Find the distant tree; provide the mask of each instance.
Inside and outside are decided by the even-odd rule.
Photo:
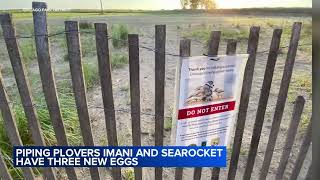
[[[187,9],[187,8],[189,4],[189,0],[180,0],[181,5],[183,9]]]
[[[196,9],[200,8],[205,9],[215,9],[216,7],[216,5],[215,0],[180,0],[182,8],[185,9],[189,6],[191,10],[192,9]]]
[[[211,0],[201,0],[201,3],[200,1],[202,8],[209,10],[207,9],[216,9],[216,5],[215,1]]]
[[[190,0],[190,8],[193,9],[197,9],[199,7],[200,3],[201,0]]]

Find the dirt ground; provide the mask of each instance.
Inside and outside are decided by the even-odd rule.
[[[261,33],[259,43],[258,51],[262,51],[268,49],[272,34],[272,27],[266,26],[266,22],[271,20],[275,22],[276,26],[289,25],[295,21],[300,21],[307,22],[311,21],[311,17],[270,17],[230,16],[223,16],[191,15],[187,17],[182,15],[170,15],[166,16],[118,16],[108,17],[72,18],[76,20],[88,20],[91,22],[105,22],[109,25],[116,24],[124,24],[130,27],[130,33],[139,33],[140,37],[140,45],[154,48],[154,24],[166,24],[167,32],[166,52],[174,54],[178,54],[179,50],[179,41],[187,32],[204,25],[212,26],[213,30],[224,30],[229,28],[233,28],[233,24],[236,20],[242,26],[249,29],[250,25],[261,25]],[[154,131],[155,123],[153,115],[154,113],[154,89],[155,85],[154,70],[154,52],[140,48],[140,78],[141,100],[141,113],[142,145],[154,145]],[[130,109],[129,80],[129,75],[128,64],[122,68],[118,69],[112,71],[112,78],[114,98],[115,102],[118,139],[120,145],[131,145],[131,126]],[[236,179],[242,179],[250,144],[257,106],[260,94],[267,57],[267,54],[258,53],[256,62],[249,106]],[[258,179],[259,172],[262,164],[272,122],[275,107],[286,56],[286,49],[283,49],[284,53],[279,55],[276,65],[272,86],[258,151],[259,152],[256,158],[252,179]],[[103,109],[93,107],[102,107],[101,88],[98,86],[87,92],[90,110],[91,121],[96,145],[107,145],[107,137]],[[286,133],[290,122],[293,105],[292,101],[287,100],[286,106],[275,150],[267,179],[273,179],[277,170],[286,137]],[[165,114],[166,117],[171,116],[174,100],[175,73],[178,57],[166,55]],[[299,74],[307,74],[311,79],[311,54],[299,50],[297,56],[294,68],[293,76],[299,76]],[[289,177],[292,169],[305,133],[302,127],[298,132],[294,146],[285,174],[285,180]],[[52,55],[56,76],[61,76],[60,67],[65,67],[67,62],[61,62],[61,49],[52,45]],[[196,39],[192,39],[191,56],[201,55],[207,51],[203,44]],[[311,147],[300,174],[300,179],[304,178],[311,162]],[[295,94],[302,95],[306,98],[307,106],[311,106],[311,99],[310,94],[298,88]],[[242,39],[238,44],[237,53],[246,53],[247,41]],[[144,168],[144,179],[154,179],[153,168]],[[174,170],[165,168],[164,173],[164,179],[174,179]],[[87,169],[82,169],[78,171],[81,179],[89,179],[89,175]],[[203,180],[210,179],[211,173],[209,168],[204,168],[202,175]],[[49,25],[63,25],[63,19],[49,19]],[[219,50],[219,54],[224,54],[226,49],[226,40],[222,39]],[[191,179],[193,170],[188,168],[184,172],[184,179]],[[170,145],[170,130],[165,130],[165,145]],[[221,179],[226,179],[228,168],[223,168],[220,175]],[[101,168],[102,173],[106,179],[110,179],[109,170]],[[32,23],[28,20],[18,20],[17,23]],[[13,79],[5,79],[8,84]],[[310,119],[310,112],[305,116]]]

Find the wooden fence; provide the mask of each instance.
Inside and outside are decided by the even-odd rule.
[[[68,142],[58,99],[55,80],[51,65],[50,51],[47,24],[47,11],[33,11],[34,33],[38,61],[44,96],[57,140],[58,145],[67,146]],[[24,63],[19,49],[14,25],[10,14],[1,14],[0,18],[4,37],[24,110],[35,145],[46,146],[44,140],[25,71]],[[77,21],[65,21],[65,28],[72,83],[84,146],[93,146],[94,144],[87,103],[85,81],[83,76],[81,47],[79,26]],[[98,62],[108,142],[112,146],[118,146],[115,112],[113,96],[110,60],[109,55],[108,32],[107,23],[95,23],[95,32]],[[249,58],[245,71],[243,85],[232,150],[228,176],[227,180],[235,180],[249,101],[258,46],[260,27],[254,26],[250,30],[247,51]],[[259,179],[266,179],[274,149],[286,101],[301,30],[301,22],[293,23],[291,38],[275,110],[271,131]],[[282,31],[281,29],[275,29],[273,33],[258,106],[246,168],[243,176],[245,180],[250,179],[256,157],[272,81],[275,65],[277,58]],[[166,26],[156,24],[155,29],[155,136],[155,146],[163,146],[164,132],[164,102]],[[139,45],[139,37],[136,33],[128,35],[129,57],[130,83],[132,130],[132,145],[141,146],[140,107]],[[295,102],[292,118],[278,170],[276,174],[276,179],[282,179],[294,141],[304,104],[304,98],[300,95]],[[13,145],[23,146],[17,127],[13,112],[10,107],[10,101],[4,87],[3,80],[0,73],[0,107],[9,139]],[[311,141],[311,125],[310,123],[293,170],[290,179],[297,179]],[[216,56],[218,53],[221,31],[212,31],[208,47],[208,56]],[[191,40],[185,39],[180,41],[180,58],[190,56]],[[8,169],[0,153],[0,178],[5,179],[11,179]],[[227,42],[226,55],[236,54],[237,41],[232,39]],[[43,168],[43,174],[46,179],[57,179],[54,168]],[[75,168],[66,168],[68,179],[82,179],[76,173]],[[36,179],[31,168],[22,168],[25,179]],[[98,168],[90,168],[91,179],[104,179],[100,174]],[[134,168],[135,180],[143,180],[142,168]],[[183,168],[175,168],[175,180],[183,180]],[[112,168],[113,179],[121,179],[121,168]],[[33,2],[33,9],[47,9],[46,3],[40,2]],[[155,180],[162,180],[163,168],[155,168]],[[193,179],[197,180],[201,179],[202,168],[195,168]],[[212,168],[212,180],[219,179],[220,168]],[[311,170],[308,174],[310,177]]]

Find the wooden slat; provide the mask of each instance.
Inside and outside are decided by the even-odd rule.
[[[305,104],[305,100],[302,96],[298,96],[295,102],[295,106],[294,106],[292,118],[288,131],[285,144],[281,158],[276,175],[276,180],[282,180],[283,178],[284,172],[289,159],[292,148],[295,138],[299,124],[303,110],[304,104]]]
[[[0,108],[2,116],[4,121],[5,129],[12,145],[17,146],[23,146],[22,141],[21,141],[19,132],[17,128],[16,122],[13,115],[12,111],[9,105],[9,98],[7,94],[3,83],[3,79],[1,73],[0,74]],[[24,178],[32,180],[35,179],[34,175],[31,168],[25,167],[27,168],[22,168],[23,174],[24,174]]]
[[[248,158],[247,160],[247,164],[244,175],[245,178],[249,178],[251,176],[254,165],[255,160],[257,153],[259,143],[262,129],[264,121],[265,114],[268,102],[274,71],[277,58],[281,39],[282,29],[276,29],[273,31],[273,35],[269,51],[267,63],[264,75],[264,78],[260,94],[260,98],[259,99],[257,112],[254,125],[251,141]]]
[[[3,156],[0,149],[0,179],[8,180],[12,180],[11,176],[10,175],[7,167],[6,164],[5,159],[4,161]]]
[[[298,177],[300,173],[300,171],[306,156],[312,140],[312,120],[310,120],[306,134],[300,148],[299,153],[295,162],[294,167],[291,173],[289,180],[294,180],[298,179]]]
[[[237,41],[233,39],[229,39],[227,42],[226,54],[229,55],[234,55],[236,53]],[[218,180],[219,178],[220,172],[220,168],[213,168],[212,171],[211,180]]]
[[[210,37],[210,39],[208,43],[208,56],[217,56],[218,54],[219,45],[220,41],[221,32],[219,31],[212,31]],[[194,175],[193,179],[196,180],[201,180],[202,168],[195,168],[194,171]],[[220,170],[219,168],[213,168],[212,173],[213,174],[219,174]]]
[[[208,55],[211,56],[216,56],[218,54],[219,44],[220,43],[221,31],[212,31],[210,35],[210,39],[208,43],[209,43],[208,46]]]
[[[140,89],[139,56],[139,38],[137,34],[129,34],[128,36],[129,52],[129,60],[130,82],[130,87],[131,107],[132,129],[132,134],[133,146],[141,146],[141,129],[140,122],[141,124],[140,115]],[[135,176],[135,180],[142,180],[142,169],[140,168],[135,168],[134,170]]]
[[[229,55],[234,55],[236,52],[237,41],[233,39],[229,39],[227,42],[226,54]],[[220,172],[220,168],[213,168],[212,171],[211,180],[218,180],[219,178]]]
[[[320,113],[319,108],[314,108],[316,107],[320,107],[320,90],[319,92],[320,86],[320,70],[319,72],[320,66],[320,55],[319,51],[320,47],[320,34],[318,33],[314,33],[319,31],[320,23],[320,21],[314,20],[313,19],[312,32],[312,40],[313,38],[312,45],[312,103],[312,112],[313,120],[313,126],[317,128],[320,127],[320,120],[319,122]],[[320,166],[320,153],[313,153],[312,156],[312,162],[313,166],[312,173],[313,180],[319,179],[320,175],[320,171],[318,170]],[[320,141],[318,140],[313,140],[312,145],[312,149],[320,150]],[[312,131],[312,137],[319,137],[319,132],[317,129]],[[320,13],[320,11],[313,11],[313,16],[315,17],[319,17]]]
[[[107,28],[107,24],[103,23],[95,23],[96,44],[99,70],[101,86],[105,117],[108,141],[108,145],[113,146],[118,146],[117,135],[115,115],[114,106],[113,93],[112,86],[111,69],[111,65],[109,55],[108,37],[107,36],[108,33]],[[112,175],[115,180],[121,179],[121,168],[112,168]]]
[[[80,127],[83,139],[84,145],[89,146],[94,146],[94,141],[92,133],[87,103],[86,92],[85,82],[83,74],[82,60],[81,47],[79,30],[78,21],[66,21],[65,24],[66,35],[68,51],[68,57],[69,61],[72,80],[73,90],[75,96],[75,100],[77,108],[78,118],[79,116]],[[90,172],[92,179],[100,179],[99,168],[90,168]]]
[[[164,25],[156,25],[155,28],[155,146],[163,146],[164,130],[164,97],[165,77],[165,55],[166,33],[166,26]],[[162,180],[162,168],[155,168],[155,179],[158,180]]]
[[[68,142],[59,105],[54,77],[54,75],[51,66],[50,50],[49,46],[47,24],[47,4],[43,2],[32,2],[32,9],[41,9],[41,11],[33,11],[34,32],[35,36],[36,48],[39,67],[43,90],[48,109],[55,133],[58,144],[62,146],[67,146]],[[67,176],[68,174],[69,179],[77,179],[77,177],[74,168],[66,168]]]
[[[28,125],[32,135],[32,139],[37,146],[45,146],[45,141],[44,141],[40,124],[38,120],[38,117],[34,107],[32,98],[31,93],[27,79],[24,65],[20,51],[18,45],[16,38],[16,34],[14,25],[10,14],[2,14],[0,17],[3,33],[11,63],[15,77],[17,85],[20,95],[25,114],[28,121]],[[53,168],[43,168],[45,177],[48,179],[56,179],[55,174]]]
[[[189,57],[191,53],[191,43],[190,39],[183,39],[185,40],[180,40],[180,49],[179,47],[180,57],[181,57],[177,66],[177,68],[180,68],[177,71],[177,76],[180,76],[180,71],[181,65],[182,61],[181,63],[183,57]],[[183,168],[180,167],[175,169],[175,180],[182,180],[183,176]],[[178,85],[176,88],[176,94],[180,93],[179,92],[180,87]],[[178,84],[180,84],[180,82],[175,82]],[[180,79],[179,77],[178,79]]]
[[[241,95],[240,99],[239,110],[238,114],[236,127],[232,151],[228,176],[228,180],[234,180],[235,178],[238,163],[241,146],[244,129],[246,119],[247,111],[249,100],[251,89],[254,70],[255,63],[256,59],[256,54],[258,46],[260,27],[256,26],[252,26],[250,29],[250,33],[249,35],[247,52],[249,55],[248,61],[246,65]]]
[[[297,50],[300,36],[301,26],[301,22],[295,22],[293,25],[292,29],[292,33],[290,42],[286,61],[282,78],[279,92],[276,106],[275,111],[268,142],[261,171],[260,178],[261,180],[266,179],[267,173],[268,175],[269,168],[272,158],[273,152],[275,147],[276,141],[280,126],[284,109],[287,97],[288,90],[291,78]]]
[[[237,41],[233,39],[228,39],[227,42],[226,54],[229,55],[234,55],[236,53]]]

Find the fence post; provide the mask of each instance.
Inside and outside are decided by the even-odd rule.
[[[238,163],[241,146],[244,129],[246,119],[247,111],[252,83],[254,69],[256,58],[256,54],[258,46],[260,27],[258,26],[252,26],[250,29],[250,34],[249,36],[247,52],[249,55],[245,70],[242,90],[240,100],[239,109],[236,127],[233,146],[232,149],[230,164],[228,175],[228,180],[234,180],[235,178]]]
[[[180,54],[180,58],[177,67],[176,77],[180,76],[180,71],[181,65],[182,61],[181,63],[183,57],[189,57],[191,52],[191,43],[190,39],[183,39],[185,40],[180,40],[180,46],[179,50]],[[182,180],[183,176],[183,168],[181,167],[175,169],[175,180]],[[176,87],[176,94],[178,95],[180,90],[179,86]],[[179,83],[180,85],[180,82],[178,81],[176,81],[177,86]],[[178,79],[180,79],[179,77]]]
[[[233,39],[229,39],[228,41],[227,39],[227,43],[226,54],[229,55],[234,55],[236,53],[237,41]],[[220,168],[214,168],[213,167],[212,172],[211,180],[219,180]]]
[[[210,35],[210,39],[208,43],[208,55],[211,56],[216,56],[218,53],[219,45],[220,43],[221,31],[212,31]]]
[[[0,72],[0,107],[1,113],[3,117],[5,128],[8,136],[12,145],[17,146],[23,146],[18,129],[17,130],[16,122],[14,118],[13,114],[9,105],[9,99],[4,86],[2,76]],[[22,168],[23,173],[26,179],[34,180],[35,178],[32,169],[28,167],[24,167],[26,168]]]
[[[8,169],[6,165],[6,163],[3,158],[3,156],[0,150],[0,179],[3,178],[1,179],[8,180],[12,180],[12,179],[9,173]]]
[[[280,43],[282,31],[282,29],[276,29],[273,31],[273,35],[269,51],[267,63],[264,75],[264,78],[261,90],[256,117],[253,130],[250,147],[248,156],[247,163],[244,175],[245,178],[250,178],[252,173],[257,152],[261,134],[262,129],[266,110],[272,82],[274,71],[275,66],[278,54]]]
[[[304,103],[305,105],[305,100],[302,96],[298,96],[295,102],[295,105],[293,110],[292,119],[289,127],[285,144],[281,158],[276,175],[275,179],[278,180],[279,180],[283,179],[283,175],[290,155],[295,138],[298,127],[301,117],[303,111]]]
[[[96,44],[99,70],[101,86],[105,117],[108,141],[108,145],[114,146],[118,146],[117,136],[116,123],[114,107],[113,93],[112,88],[111,67],[109,55],[108,37],[107,24],[103,23],[95,23]],[[114,180],[121,180],[121,168],[112,168],[112,173]]]
[[[32,2],[32,9],[43,10],[41,11],[33,11],[34,32],[35,36],[36,48],[39,67],[42,84],[44,94],[47,105],[54,129],[58,145],[68,145],[68,143],[61,113],[58,100],[54,76],[51,66],[50,51],[48,38],[47,21],[47,14],[46,10],[47,8],[47,4],[43,2]],[[69,166],[66,170],[69,179],[77,179],[77,177],[74,168],[69,168]]]
[[[208,43],[208,56],[217,56],[218,54],[219,45],[220,41],[221,31],[212,31],[210,35],[210,39]],[[202,169],[203,168],[195,168],[194,171],[194,180],[199,180],[201,179]],[[220,170],[219,168],[214,168],[212,172],[212,173],[219,174]]]
[[[164,126],[164,96],[165,76],[165,56],[166,34],[166,26],[164,25],[156,25],[155,28],[155,146],[163,146]],[[155,179],[158,180],[162,180],[162,168],[155,168]]]
[[[284,109],[287,97],[288,90],[291,78],[297,50],[300,36],[301,26],[301,22],[295,22],[293,25],[292,29],[292,33],[290,42],[286,61],[282,78],[279,92],[273,120],[270,134],[262,167],[261,169],[260,180],[262,180],[266,179],[273,153],[276,141],[280,126]]]
[[[129,60],[130,82],[130,87],[131,107],[132,129],[132,136],[133,146],[141,146],[141,128],[140,123],[141,125],[140,114],[140,88],[139,57],[139,38],[137,34],[129,34],[128,36],[129,54]],[[135,180],[142,180],[142,168],[134,168],[135,178]]]
[[[82,63],[82,59],[79,27],[77,21],[65,21],[66,40],[67,38],[68,56],[71,74],[73,90],[75,96],[75,100],[80,124],[80,128],[82,133],[83,141],[85,146],[94,146],[94,142],[92,132],[89,115],[87,103],[86,92],[85,82],[83,74]],[[100,180],[99,169],[97,168],[90,168],[90,172],[92,179]]]
[[[37,146],[45,146],[45,142],[42,133],[41,128],[35,108],[33,105],[33,101],[30,90],[25,71],[25,69],[21,54],[17,43],[16,34],[13,22],[10,14],[1,14],[0,17],[3,33],[11,63],[14,73],[18,89],[20,94],[21,100],[24,110],[26,116],[28,121],[28,125],[32,135],[32,139]],[[45,177],[48,179],[56,179],[55,174],[53,168],[47,167],[49,168],[43,168]]]
[[[234,39],[228,39],[227,42],[226,54],[228,55],[232,55],[236,54],[237,41]]]
[[[300,148],[298,156],[295,162],[294,167],[291,173],[291,178],[290,176],[289,180],[296,180],[298,177],[302,166],[305,158],[307,154],[312,138],[312,117],[308,126],[306,134]]]

